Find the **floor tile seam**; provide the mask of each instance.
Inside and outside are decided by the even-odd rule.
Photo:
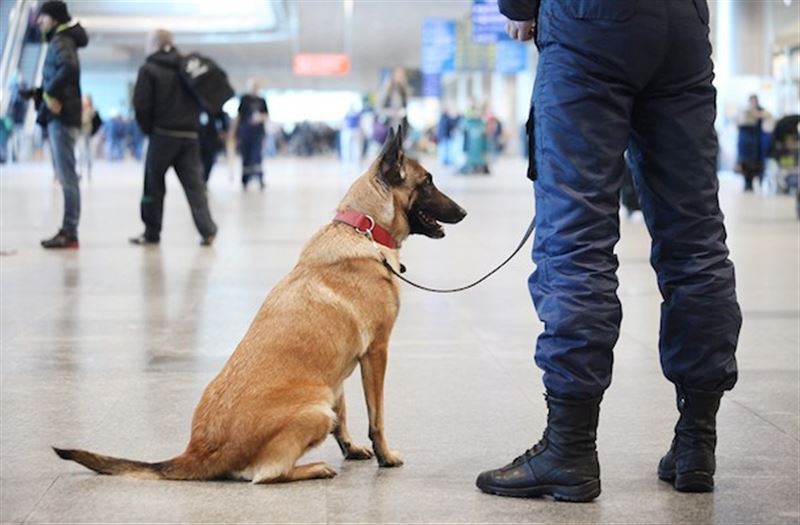
[[[792,440],[800,443],[800,437],[794,437],[786,431],[779,426],[763,416],[740,401],[731,398],[731,402],[737,405],[767,424],[777,430],[782,434],[786,436]]]
[[[508,367],[506,367],[496,354],[492,350],[492,344],[489,343],[487,351],[495,362],[499,368],[507,377],[512,378],[512,370]],[[527,401],[536,402],[538,396],[531,396],[526,392],[524,388],[513,382],[514,386],[514,390],[521,394],[523,398],[529,400]],[[528,360],[528,366],[533,364]]]
[[[110,416],[115,410],[117,406],[121,403],[125,396],[118,394],[114,402],[97,418],[94,422],[89,425],[92,430],[103,430],[103,424]]]
[[[117,398],[107,410],[103,412],[103,414],[97,418],[97,420],[89,424],[92,430],[97,429],[102,430],[103,426],[102,425],[116,407],[122,400],[123,396],[119,395]],[[7,451],[7,453],[12,454],[26,445],[24,442],[19,442],[16,446],[12,447],[11,451]],[[0,429],[0,435],[2,432]]]
[[[475,328],[476,323],[465,313],[469,308],[461,307],[456,307],[455,312],[458,320],[468,327],[468,330],[473,339],[481,345],[487,347],[489,354],[497,361],[496,355],[491,351],[491,347],[498,342],[485,336],[484,333]]]
[[[484,337],[482,333],[473,328],[474,324],[468,318],[465,314],[465,309],[459,307],[456,311],[457,316],[463,321],[464,321],[478,342],[485,348],[487,353],[498,368],[502,372],[508,377],[512,376],[511,370],[505,366],[497,354],[492,349],[499,342],[490,340],[488,338]],[[523,396],[524,399],[528,399],[530,401],[535,401],[535,398],[530,397],[523,388],[515,384],[514,389]]]
[[[41,503],[50,491],[55,484],[63,475],[59,474],[54,477],[45,490],[37,500],[31,509],[22,521],[23,524],[26,524],[40,505]]]
[[[36,322],[40,320],[45,316],[51,313],[61,310],[61,305],[56,304],[49,308],[45,308],[36,316],[32,319],[26,320],[25,327],[12,337],[11,342],[33,331],[33,326]],[[10,341],[5,341],[3,345],[5,347]],[[3,310],[0,308],[0,312]]]

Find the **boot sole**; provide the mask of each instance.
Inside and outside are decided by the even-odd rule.
[[[46,249],[79,249],[79,244],[77,243],[69,243],[71,244],[55,246],[50,246],[42,244],[42,247]]]
[[[697,493],[713,492],[714,486],[713,475],[706,472],[698,471],[681,474],[676,474],[675,470],[669,471],[659,469],[658,476],[660,480],[671,483],[676,490],[680,492]]]
[[[673,485],[675,489],[681,492],[699,493],[708,492],[713,492],[714,486],[713,476],[706,472],[697,471],[683,474],[677,474],[674,481]]]
[[[572,486],[550,485],[542,485],[530,488],[520,488],[516,489],[508,488],[502,488],[477,485],[482,491],[491,494],[504,497],[533,498],[546,496],[550,496],[558,501],[581,502],[588,502],[597,498],[601,492],[601,487],[600,480],[594,480],[578,485]]]

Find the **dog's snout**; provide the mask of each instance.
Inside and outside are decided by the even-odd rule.
[[[438,219],[443,222],[451,224],[457,223],[464,219],[467,213],[463,208],[451,200],[451,205],[445,214]]]

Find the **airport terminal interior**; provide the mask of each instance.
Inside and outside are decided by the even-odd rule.
[[[345,460],[333,435],[302,457],[299,463],[326,462],[338,475],[329,479],[259,484],[239,480],[177,481],[102,475],[58,458],[51,447],[84,450],[146,462],[160,462],[181,454],[189,440],[195,406],[249,329],[268,293],[294,268],[309,238],[331,222],[351,184],[374,167],[398,125],[402,125],[401,147],[431,174],[436,187],[468,212],[439,239],[412,234],[398,251],[407,279],[434,288],[456,288],[481,278],[515,251],[536,212],[525,128],[540,57],[535,45],[505,37],[506,23],[496,0],[260,0],[66,1],[70,19],[46,43],[40,24],[42,13],[62,14],[51,1],[0,0],[0,439],[0,523],[398,523],[800,524],[800,226],[798,122],[800,113],[800,1],[791,0],[662,0],[670,5],[687,2],[708,14],[716,77],[719,197],[743,320],[737,346],[738,383],[723,396],[716,418],[717,444],[713,492],[682,493],[656,475],[660,457],[669,449],[678,415],[674,385],[664,377],[659,356],[662,298],[651,262],[651,240],[634,184],[623,183],[619,197],[618,292],[623,314],[613,361],[613,381],[603,395],[596,438],[603,492],[589,503],[489,495],[475,486],[478,473],[504,465],[538,442],[549,420],[541,367],[533,360],[538,338],[546,329],[532,303],[528,280],[535,268],[530,239],[510,262],[486,281],[461,293],[435,294],[396,280],[400,293],[379,301],[401,307],[389,341],[385,386],[385,437],[405,463],[397,468],[380,467],[377,460]],[[186,174],[167,171],[161,237],[146,229],[140,214],[148,156],[163,137],[136,118],[137,82],[156,28],[171,31],[176,49],[225,74],[233,91],[216,112],[197,109],[199,134],[167,139],[195,144]],[[56,239],[65,211],[66,177],[58,148],[59,128],[36,123],[49,97],[25,96],[48,80],[48,52],[79,21],[89,41],[78,49],[81,95],[73,154],[80,193],[79,230]],[[370,446],[370,420],[359,366],[342,385],[353,443]],[[289,321],[334,335],[344,327],[299,305]],[[217,231],[199,229],[197,202],[206,203]],[[288,356],[263,374],[273,379],[299,360]],[[329,286],[311,284],[308,293],[335,294]],[[181,96],[200,87],[180,78]],[[254,372],[248,387],[257,392],[263,379]],[[46,249],[40,241],[48,239],[65,246]],[[608,0],[569,0],[583,6]],[[226,406],[234,414],[245,401]]]

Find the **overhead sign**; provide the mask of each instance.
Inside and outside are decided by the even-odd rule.
[[[507,19],[499,12],[498,0],[473,0],[471,13],[472,29],[472,40],[477,43],[486,44],[494,43],[505,40],[510,40],[506,33],[506,27]]]
[[[441,74],[437,73],[422,73],[422,84],[421,89],[423,97],[433,97],[437,98],[442,96],[442,85]]]
[[[293,62],[293,71],[295,75],[304,76],[341,76],[349,73],[351,64],[350,57],[345,54],[295,54]]]
[[[524,43],[511,40],[497,41],[496,48],[496,72],[504,74],[514,74],[528,69],[528,65],[530,50],[530,46]]]
[[[456,23],[452,20],[432,18],[425,18],[422,24],[422,52],[421,69],[424,74],[436,74],[455,70],[456,43]]]
[[[457,25],[457,40],[458,44],[457,48],[455,64],[457,70],[464,71],[491,71],[495,69],[495,65],[496,45],[477,44],[472,38],[472,23],[470,19],[461,20]]]

